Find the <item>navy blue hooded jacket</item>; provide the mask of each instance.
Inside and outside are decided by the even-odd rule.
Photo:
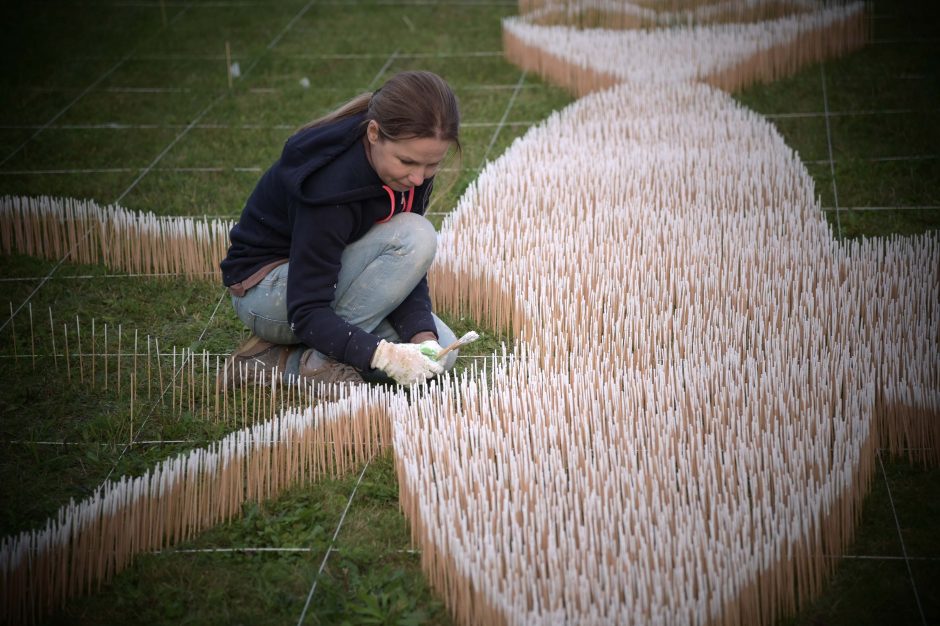
[[[370,370],[372,357],[380,338],[342,320],[330,307],[341,265],[341,256],[346,246],[362,237],[374,224],[402,211],[404,202],[392,202],[389,192],[367,160],[362,139],[365,131],[364,116],[358,115],[322,126],[300,131],[288,139],[278,161],[263,175],[247,202],[239,221],[231,231],[227,257],[221,263],[224,285],[230,286],[240,283],[266,265],[287,258],[290,263],[287,297],[287,315],[294,333],[302,343],[338,360],[363,370]],[[426,276],[387,318],[404,341],[423,331],[435,332]],[[423,215],[433,182],[429,179],[413,191],[412,211]]]

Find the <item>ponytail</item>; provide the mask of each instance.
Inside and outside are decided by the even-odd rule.
[[[373,93],[371,92],[365,92],[356,96],[335,110],[300,127],[298,131],[329,124],[340,120],[360,114],[368,110]]]
[[[365,92],[355,97],[337,109],[303,126],[299,130],[313,128],[365,113],[364,125],[376,120],[381,138],[397,141],[415,138],[435,138],[454,143],[460,154],[459,131],[460,115],[457,99],[450,87],[442,78],[432,72],[422,71],[407,71],[396,74],[375,92]]]

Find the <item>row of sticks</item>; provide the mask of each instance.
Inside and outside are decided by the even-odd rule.
[[[599,32],[570,29],[566,37],[545,35],[553,30],[536,26],[538,21],[524,14],[504,20],[503,41],[506,57],[515,64],[581,96],[625,82],[643,83],[699,80],[727,91],[735,91],[757,82],[769,82],[789,75],[808,64],[858,49],[871,38],[871,21],[860,2],[848,4],[835,4],[825,9],[797,12],[775,21],[701,27],[692,45],[685,29],[660,29],[649,31],[631,31],[615,40],[610,30]],[[730,29],[738,31],[740,52],[733,52],[728,43]],[[592,46],[595,56],[590,63],[585,63],[586,46]],[[653,57],[662,57],[655,63],[649,62]]]
[[[0,200],[0,253],[6,255],[19,254],[59,261],[65,258],[74,263],[100,264],[111,269],[136,274],[171,275],[200,280],[220,280],[218,263],[224,256],[229,244],[229,232],[234,222],[210,218],[166,217],[132,211],[116,206],[100,206],[94,201],[45,197],[2,196]]]
[[[699,23],[723,23],[759,21],[773,19],[807,10],[807,3],[803,0],[779,0],[772,2],[716,2],[712,0],[638,0],[615,3],[605,0],[519,0],[519,15],[525,15],[535,23],[547,26],[572,26],[579,29],[594,28],[611,30],[634,29],[675,26],[687,26]]]
[[[95,317],[83,324],[77,315],[73,322],[60,324],[54,320],[52,308],[48,309],[49,327],[46,332],[36,332],[31,303],[26,308],[29,327],[28,350],[23,351],[25,339],[18,336],[11,303],[9,343],[2,358],[12,361],[12,371],[35,376],[37,371],[53,375],[71,384],[112,392],[127,401],[133,443],[135,415],[139,417],[142,402],[149,403],[155,400],[179,419],[186,413],[196,419],[217,421],[223,419],[244,425],[266,420],[275,414],[274,402],[282,409],[304,396],[305,387],[302,381],[243,362],[236,373],[230,365],[225,376],[228,354],[211,354],[206,350],[199,352],[186,348],[162,349],[159,338],[148,335],[141,337],[138,330],[125,332],[122,324],[97,323]],[[19,367],[21,362],[29,362],[27,367]]]
[[[137,477],[126,477],[104,483],[89,498],[65,505],[44,527],[0,540],[0,588],[3,600],[0,615],[5,623],[30,623],[40,621],[50,610],[76,595],[91,592],[130,564],[136,554],[160,550],[196,536],[200,531],[238,515],[244,502],[268,500],[293,486],[324,476],[342,476],[376,454],[390,439],[390,423],[387,417],[388,400],[383,389],[360,387],[352,391],[339,387],[331,389],[335,402],[318,404],[302,411],[286,411],[276,418],[241,429],[208,446],[169,458]]]
[[[23,374],[63,377],[73,385],[113,392],[124,399],[129,416],[129,445],[139,438],[143,411],[168,410],[177,419],[187,415],[240,428],[217,443],[166,459],[140,477],[126,477],[103,483],[90,498],[66,504],[44,526],[0,540],[0,617],[4,623],[35,623],[71,597],[92,591],[129,565],[136,553],[157,551],[185,540],[239,513],[244,502],[269,500],[291,486],[325,475],[342,475],[373,455],[390,439],[383,389],[314,383],[242,362],[234,369],[225,356],[183,349],[162,350],[159,339],[91,320],[60,324],[48,308],[48,329],[38,329],[29,304],[20,327],[29,324],[28,341],[18,334],[11,305],[6,361]]]

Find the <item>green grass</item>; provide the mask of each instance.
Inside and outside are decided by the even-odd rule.
[[[794,625],[841,624],[924,624],[917,606],[919,602],[927,623],[935,623],[940,615],[940,593],[935,578],[940,571],[940,554],[936,531],[940,513],[940,469],[915,466],[902,459],[886,459],[884,475],[878,470],[865,503],[854,543],[850,546],[823,594],[795,617],[783,622]],[[910,573],[903,557],[905,552],[910,558]],[[900,537],[905,541],[903,551]],[[897,524],[901,525],[900,536]]]
[[[735,94],[742,103],[768,116],[790,146],[797,151],[817,183],[817,192],[836,236],[855,237],[897,234],[909,235],[940,228],[940,157],[940,80],[936,60],[938,46],[935,39],[940,16],[935,5],[913,0],[901,3],[876,3],[874,7],[873,44],[849,56],[804,69],[797,75],[771,84],[751,87]],[[827,105],[831,115],[828,120],[822,115]],[[798,117],[787,117],[792,113],[806,114]],[[830,168],[830,139],[833,164]]]
[[[226,7],[166,3],[168,25],[164,28],[159,4],[57,2],[3,6],[0,18],[12,27],[0,43],[8,60],[0,77],[0,160],[28,143],[0,167],[0,194],[75,196],[109,203],[131,188],[122,201],[127,208],[169,215],[238,215],[259,174],[274,160],[291,130],[404,68],[439,72],[455,87],[464,113],[463,156],[440,175],[433,212],[450,211],[486,159],[494,159],[532,123],[571,102],[570,96],[528,74],[507,112],[520,72],[497,55],[447,56],[501,50],[500,17],[514,12],[513,6],[442,3],[437,5],[315,4],[285,30],[306,2],[294,0],[268,5],[238,2]],[[246,505],[242,516],[174,549],[142,557],[98,593],[71,602],[53,623],[282,623],[296,621],[358,475],[295,489],[272,502]],[[138,474],[165,457],[217,438],[234,427],[179,413],[154,400],[138,408],[135,432],[140,440],[190,440],[195,443],[123,447],[130,436],[130,398],[105,385],[99,362],[95,388],[71,381],[44,356],[32,366],[29,323],[24,310],[0,335],[0,371],[6,384],[0,395],[0,530],[4,533],[35,527],[70,498],[83,498],[109,474]],[[936,43],[883,44],[825,64],[834,168],[840,207],[938,205],[938,160],[871,162],[869,158],[935,154],[940,142]],[[318,586],[307,623],[448,623],[447,611],[429,589],[400,511],[393,465],[389,451],[369,464]],[[46,346],[49,307],[59,325],[80,316],[85,333],[91,320],[158,337],[163,345],[225,353],[246,333],[217,285],[113,276],[100,267],[62,265],[32,298],[35,340]],[[899,558],[902,548],[887,491],[889,484],[909,556],[911,569],[927,621],[940,621],[940,601],[931,583],[939,572],[937,471],[888,459],[886,477],[876,475],[850,555]],[[799,624],[920,623],[906,564],[895,559],[845,559],[822,597],[790,622]],[[765,115],[823,112],[822,69],[815,65],[784,81],[745,89],[735,97]],[[784,137],[806,162],[824,207],[835,206],[825,117],[770,117]],[[938,210],[881,210],[826,212],[829,222],[846,237],[912,234],[940,227]],[[936,37],[933,5],[912,1],[876,4],[875,39]],[[13,308],[25,300],[55,263],[14,256],[0,259],[5,289]],[[306,548],[306,553],[187,552],[183,550],[246,547]],[[509,339],[483,329],[484,338],[462,354],[488,355]],[[245,73],[229,91],[225,73],[225,42]],[[479,325],[441,313],[458,335]],[[14,441],[71,441],[71,446],[10,443]],[[112,170],[25,174],[23,170]],[[132,182],[162,155],[152,170],[132,188]],[[889,109],[913,112],[844,114]],[[510,124],[497,131],[494,125],[505,115]]]

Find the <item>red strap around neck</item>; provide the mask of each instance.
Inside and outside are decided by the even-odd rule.
[[[383,185],[383,189],[387,192],[390,200],[390,211],[387,217],[381,220],[379,220],[375,223],[384,223],[390,220],[394,215],[396,206],[395,193],[388,185]],[[403,209],[403,212],[411,212],[413,205],[415,193],[415,189],[413,186],[409,191],[409,195],[406,203]]]

